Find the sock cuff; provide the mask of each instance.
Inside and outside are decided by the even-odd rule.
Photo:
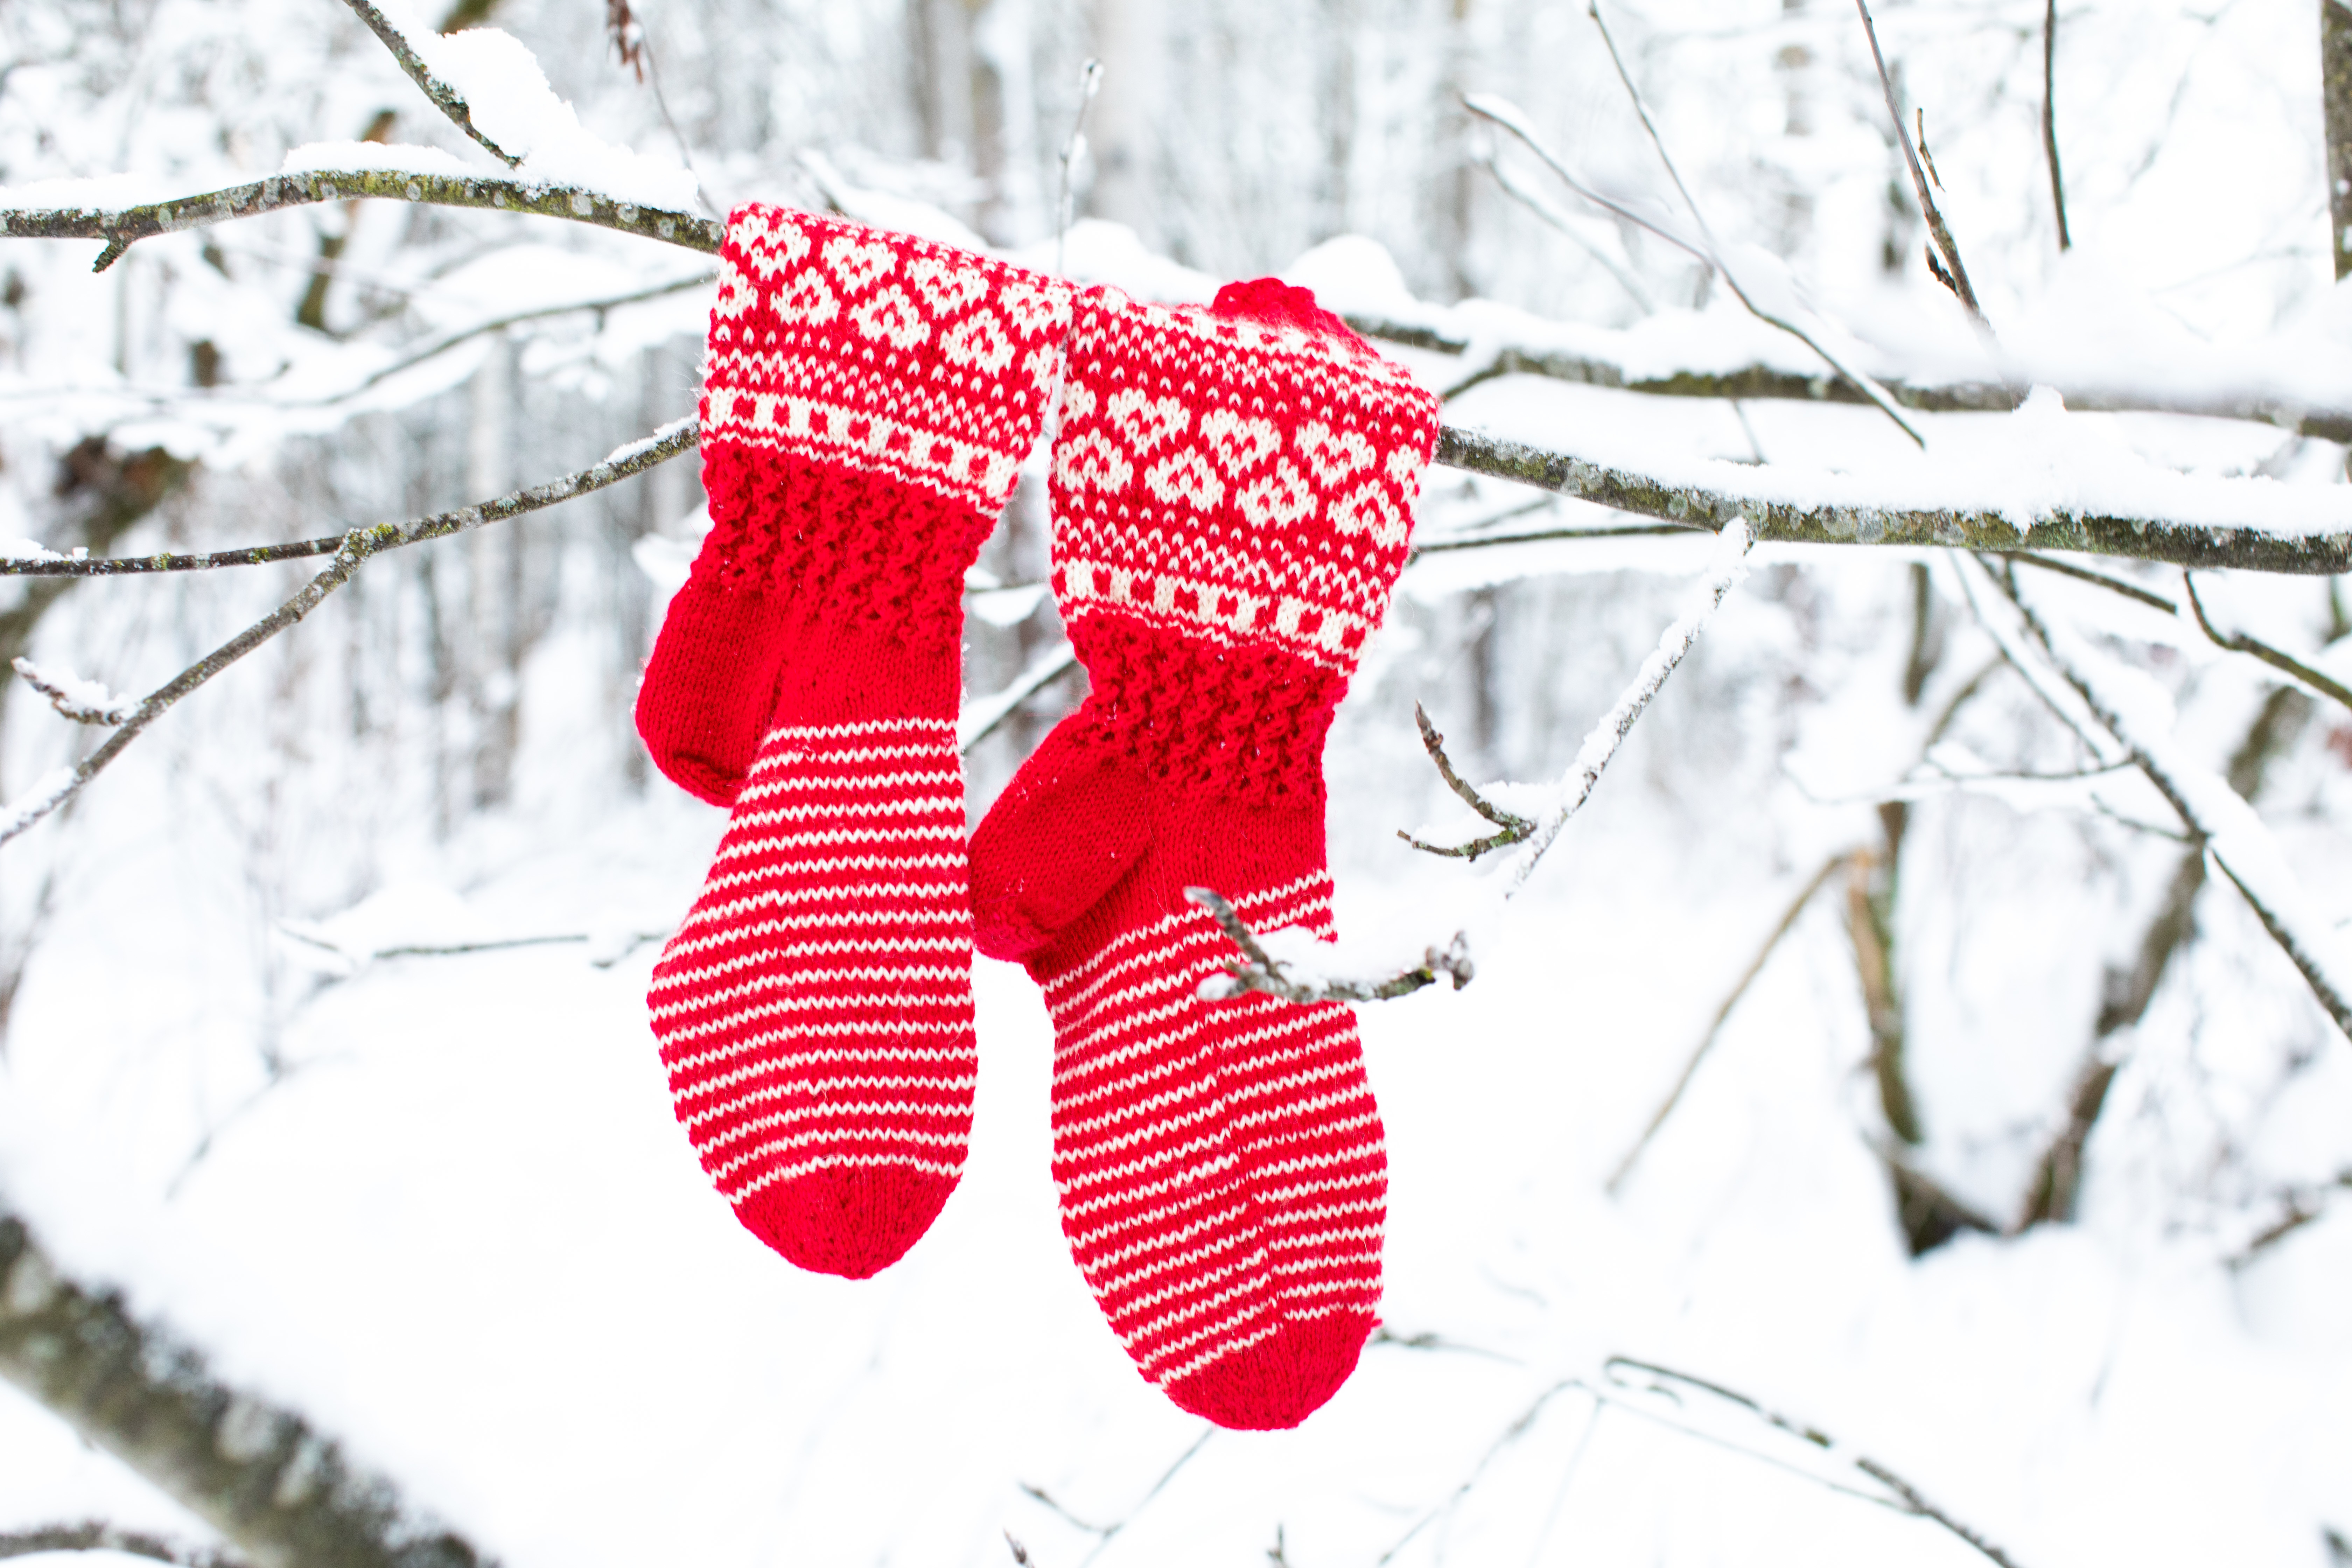
[[[917,237],[757,204],[737,209],[729,221],[710,325],[700,418],[705,450],[729,446],[786,453],[823,466],[883,474],[995,517],[1009,498],[1019,465],[1034,444],[1058,381],[1074,290],[1065,282]]]
[[[1412,508],[1438,433],[1438,401],[1313,303],[1307,291],[1263,283],[1228,288],[1215,310],[1133,303],[1115,289],[1090,289],[1075,303],[1052,473],[1055,510],[1055,588],[1066,622],[1075,627],[1093,615],[1118,614],[1217,645],[1270,644],[1341,675],[1352,669],[1408,553]]]

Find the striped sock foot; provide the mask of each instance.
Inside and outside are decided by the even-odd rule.
[[[677,1110],[706,1169],[745,1226],[793,1263],[818,1271],[864,1279],[896,1260],[929,1226],[955,1184],[966,1157],[977,1065],[971,984],[971,927],[963,848],[962,783],[952,720],[895,719],[771,730],[744,784],[702,895],[656,964],[648,1000]]]
[[[1192,908],[1129,931],[1043,985],[1058,1032],[1053,1126],[1065,1230],[1082,1273],[1138,1367],[1182,1407],[1231,1428],[1291,1427],[1328,1400],[1352,1370],[1378,1314],[1386,1179],[1381,1121],[1363,1071],[1353,1014],[1338,1004],[1304,1008],[1262,997],[1204,1004],[1196,994],[1201,981],[1222,973],[1229,945],[1206,914]],[[1296,924],[1329,935],[1328,881],[1319,872],[1288,887],[1235,900],[1259,930]]]

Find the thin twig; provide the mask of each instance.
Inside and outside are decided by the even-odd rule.
[[[402,33],[370,0],[345,0],[352,11],[372,29],[426,98],[468,136],[509,167],[520,166],[521,160],[499,145],[473,121],[467,99],[454,87],[434,73]]]
[[[2195,618],[2205,633],[2217,646],[2253,656],[2352,710],[2352,689],[2266,643],[2239,632],[2225,637],[2213,626],[2200,600],[2192,573],[2184,570],[2183,580]]]
[[[154,1533],[125,1529],[96,1519],[71,1524],[53,1524],[0,1533],[0,1560],[52,1552],[109,1552],[191,1568],[241,1568],[245,1559],[220,1549],[184,1546]]]
[[[1075,649],[1066,641],[1033,663],[999,692],[970,700],[959,720],[959,753],[967,755],[1002,726],[1030,698],[1077,667]]]
[[[1589,0],[1588,14],[1601,36],[1617,73],[1654,146],[1700,231],[1705,247],[1703,258],[1719,274],[1740,303],[1755,316],[1801,342],[1834,371],[1863,390],[1870,402],[1924,449],[1925,438],[1876,382],[1856,367],[1851,366],[1798,324],[1762,308],[1745,289],[1723,258],[1720,246],[1682,176],[1646,108],[1646,104],[1624,64],[1595,0]],[[1519,125],[1497,120],[1527,140],[1528,134]]]
[[[2071,248],[2054,113],[2054,64],[2057,25],[2057,0],[2046,0],[2043,37],[2044,89],[2042,131],[2059,244],[2062,252]]]
[[[1980,326],[1988,326],[1951,233],[1929,190],[1929,184],[1911,139],[1909,128],[1903,122],[1894,84],[1879,44],[1867,0],[1856,1],[1885,93],[1885,101],[1935,244],[1949,274],[1944,280]]]
[[[1852,859],[1852,851],[1843,851],[1830,858],[1792,900],[1727,997],[1655,1113],[1604,1185],[1606,1194],[1615,1197],[1640,1158],[1674,1110],[1734,1011],[1800,916],[1830,878]]]
[[[149,694],[101,746],[69,769],[62,769],[37,787],[35,798],[0,811],[0,844],[5,844],[75,796],[163,712],[223,670],[296,624],[350,579],[367,560],[386,551],[509,520],[609,486],[696,447],[699,426],[690,418],[668,425],[650,438],[629,444],[594,466],[494,500],[399,523],[382,523],[352,530],[342,537],[331,564],[280,606]]]
[[[595,225],[712,254],[724,243],[724,224],[695,215],[617,200],[599,191],[503,177],[423,174],[397,169],[292,172],[186,197],[116,208],[80,206],[0,210],[0,237],[100,239],[106,243],[92,269],[102,272],[140,239],[302,205],[371,197],[431,205],[527,213]]]
[[[2300,973],[2323,1009],[2347,1037],[2352,1037],[2352,985],[2341,984],[2334,963],[2305,939],[2314,922],[2287,909],[2274,908],[2269,896],[2248,884],[2249,868],[2237,863],[2246,840],[2262,836],[2261,824],[2242,799],[2219,778],[2199,779],[2172,755],[2168,741],[2136,730],[2132,718],[2067,650],[2069,645],[2020,591],[2014,580],[1981,568],[2015,605],[2042,653],[2094,718],[2165,798],[2222,872],[2237,887],[2267,931]],[[2307,902],[2281,858],[2280,902]],[[2088,649],[2073,650],[2086,663]]]
[[[1631,1357],[1612,1355],[1603,1366],[1612,1379],[1620,1369],[1630,1369],[1678,1386],[1708,1394],[1743,1409],[1770,1426],[1817,1448],[1842,1458],[1894,1494],[1899,1510],[1932,1521],[2001,1568],[2019,1568],[2014,1560],[1980,1533],[1927,1500],[1912,1483],[1868,1456],[1849,1454],[1837,1439],[1811,1425],[1792,1420],[1751,1397],[1711,1381]],[[1657,1392],[1673,1394],[1663,1386]]]
[[[1536,823],[1492,805],[1478,791],[1459,777],[1444,750],[1443,736],[1437,732],[1419,701],[1415,704],[1415,720],[1425,749],[1446,785],[1483,818],[1497,826],[1500,831],[1460,847],[1429,845],[1400,828],[1398,837],[1414,847],[1434,855],[1474,860],[1491,850],[1521,841],[1535,830]]]
[[[1060,174],[1056,203],[1055,275],[1066,278],[1066,237],[1074,216],[1072,184],[1074,168],[1087,148],[1083,131],[1092,103],[1099,89],[1104,68],[1099,59],[1089,58],[1081,68],[1080,100],[1069,135],[1059,151]]]
[[[1655,306],[1624,268],[1580,232],[1566,215],[1552,205],[1547,197],[1519,181],[1500,160],[1490,153],[1479,162],[1502,189],[1548,226],[1573,242],[1612,278],[1645,315],[1654,312]],[[1570,183],[1581,195],[1586,193],[1573,182]]]
[[[1587,733],[1570,769],[1556,786],[1557,801],[1522,842],[1510,869],[1498,879],[1492,901],[1503,905],[1523,891],[1536,867],[1586,801],[1633,725],[1690,650],[1733,586],[1744,580],[1754,537],[1743,521],[1734,518],[1723,528],[1711,574],[1694,602],[1669,626],[1616,702]],[[1202,981],[1199,994],[1204,999],[1223,999],[1255,991],[1299,1003],[1385,1000],[1410,994],[1448,973],[1457,990],[1475,975],[1466,927],[1425,948],[1422,964],[1371,977],[1297,978],[1269,954],[1227,901],[1209,889],[1190,888],[1185,896],[1210,913],[1242,954],[1228,963],[1229,974]]]

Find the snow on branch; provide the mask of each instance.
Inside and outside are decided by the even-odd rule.
[[[1447,426],[1441,430],[1435,461],[1463,470],[1504,479],[1668,521],[1714,529],[1731,518],[1744,519],[1759,541],[1958,547],[1995,552],[2031,546],[2163,561],[2195,568],[2232,567],[2305,575],[2352,571],[2352,488],[2294,488],[2269,479],[2229,479],[2179,474],[2142,463],[2135,471],[2110,465],[2076,485],[2080,499],[2063,506],[2000,493],[2018,476],[1966,461],[1864,474],[1697,459],[1650,471]]]
[[[1452,396],[1496,376],[1524,374],[1650,395],[1867,405],[1871,401],[1859,386],[1844,378],[1777,363],[1766,353],[1718,368],[1676,362],[1648,341],[1685,323],[1679,314],[1662,328],[1622,330],[1548,321],[1481,307],[1451,307],[1402,315],[1351,310],[1343,319],[1367,337],[1431,353],[1471,357],[1475,368],[1448,389]],[[2264,423],[2308,437],[2352,444],[2352,406],[2323,405],[2242,374],[2218,391],[2211,377],[2200,377],[2200,385],[2173,387],[2094,385],[2025,360],[2014,364],[2020,383],[2044,382],[2056,386],[2070,410],[2081,412],[2151,412]],[[2015,387],[1999,379],[1922,382],[1887,374],[1876,384],[1901,406],[1922,412],[1997,413],[2013,410],[2020,398]]]
[[[120,1293],[91,1289],[67,1277],[35,1241],[25,1223],[0,1203],[0,1377],[5,1377],[212,1525],[258,1563],[335,1564],[340,1568],[475,1568],[487,1561],[467,1541],[405,1505],[390,1479],[366,1472],[299,1415],[220,1383],[194,1350],[131,1316]],[[40,1549],[141,1551],[129,1532],[103,1531],[94,1540],[56,1542]]]
[[[92,269],[103,272],[138,240],[290,207],[368,197],[460,207],[520,212],[584,222],[715,255],[724,239],[723,224],[688,212],[629,201],[583,184],[466,174],[424,167],[429,158],[386,156],[425,150],[367,148],[373,161],[329,170],[297,170],[209,193],[117,207],[100,205],[110,190],[105,182],[74,182],[35,188],[51,205],[0,207],[0,237],[100,239],[106,243]],[[86,184],[91,200],[74,202],[74,184]]]
[[[31,687],[47,699],[61,716],[79,722],[113,727],[123,723],[137,708],[137,699],[111,693],[103,684],[84,679],[69,671],[55,672],[45,670],[28,658],[19,657],[11,661],[15,671]]]
[[[416,519],[353,529],[335,542],[332,563],[278,608],[142,699],[122,718],[110,739],[73,767],[52,770],[26,798],[0,809],[0,844],[5,844],[69,801],[164,711],[223,670],[306,617],[318,605],[346,584],[367,560],[383,552],[509,520],[611,485],[695,447],[698,431],[697,422],[688,417],[622,447],[592,467],[489,500]]]
[[[2034,644],[2085,707],[2168,802],[2220,868],[2239,888],[2269,933],[2304,977],[2322,1006],[2348,1038],[2352,1038],[2352,951],[2314,905],[2275,839],[2251,805],[2217,774],[2192,763],[2176,742],[2171,700],[2151,678],[2109,658],[2042,609],[2011,571],[1997,574],[1981,566],[2016,606]]]
[[[1608,712],[1589,731],[1566,774],[1546,793],[1550,798],[1512,838],[1518,850],[1495,882],[1485,910],[1444,939],[1423,947],[1416,962],[1388,965],[1373,973],[1346,973],[1348,954],[1295,931],[1257,933],[1242,921],[1230,902],[1212,889],[1188,888],[1187,898],[1211,914],[1240,952],[1225,976],[1212,976],[1199,987],[1202,998],[1219,1001],[1255,991],[1299,1003],[1386,1000],[1412,994],[1446,975],[1457,990],[1475,976],[1473,928],[1490,919],[1524,889],[1541,859],[1584,804],[1631,730],[1698,638],[1725,598],[1748,574],[1747,556],[1756,541],[1744,521],[1735,517],[1724,527],[1706,576]],[[1424,720],[1424,742],[1435,759],[1443,754]]]
[[[390,19],[383,9],[369,0],[346,0],[351,8],[380,39],[426,98],[447,118],[492,155],[510,167],[520,165],[522,158],[507,151],[475,122],[466,96],[434,69],[412,43],[405,30]]]

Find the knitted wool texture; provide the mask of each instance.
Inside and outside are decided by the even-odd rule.
[[[754,205],[730,217],[711,326],[700,424],[713,530],[666,622],[639,702],[639,725],[667,772],[706,798],[733,798],[733,813],[700,896],[656,966],[648,1003],[677,1113],[710,1176],[749,1229],[800,1266],[860,1279],[893,1262],[926,1230],[961,1173],[976,1072],[962,780],[957,744],[961,582],[1040,430],[1071,308],[1066,286],[925,241]]]
[[[1323,1404],[1349,1375],[1377,1318],[1386,1180],[1382,1136],[1349,1009],[1251,997],[1203,1002],[1200,983],[1223,972],[1231,944],[1183,892],[1195,884],[1223,891],[1253,926],[1331,935],[1321,754],[1332,714],[1406,556],[1412,505],[1437,433],[1437,403],[1298,290],[1270,281],[1228,287],[1212,312],[1134,305],[1107,289],[1079,299],[1053,466],[1054,592],[1093,688],[1022,769],[972,840],[973,901],[982,951],[1024,962],[1043,988],[1057,1031],[1052,1130],[1064,1226],[1081,1272],[1140,1371],[1183,1407],[1230,1427],[1289,1427]]]

